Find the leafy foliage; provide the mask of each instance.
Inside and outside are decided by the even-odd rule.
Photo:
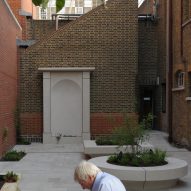
[[[47,6],[49,1],[50,0],[43,0],[41,5],[44,10]]]
[[[118,145],[118,142],[115,135],[114,137],[111,135],[107,135],[109,136],[103,136],[105,137],[101,136],[97,137],[95,141],[97,145]]]
[[[9,172],[8,170],[7,174],[4,175],[3,178],[5,182],[16,182],[18,179],[18,175],[16,174],[12,171]]]
[[[132,147],[132,151],[134,152],[139,149],[138,148],[140,144],[141,143],[149,138],[148,133],[148,131],[151,127],[153,118],[152,114],[148,114],[139,124],[134,120],[129,119],[126,114],[125,116],[124,114],[124,119],[122,123],[119,127],[116,127],[113,131],[111,135],[104,137],[102,137],[96,138],[96,143],[99,145],[114,145],[125,146],[129,145]]]
[[[50,0],[32,0],[33,4],[37,6],[43,6],[41,7],[46,8],[49,1]],[[58,12],[63,8],[65,4],[65,0],[56,0],[56,12]]]
[[[11,150],[13,151],[8,151],[2,158],[3,161],[18,161],[22,159],[26,154],[25,152],[21,151]]]
[[[42,4],[43,0],[32,0],[33,4],[37,6],[40,6]]]
[[[153,151],[151,150],[139,151],[135,153],[124,153],[120,152],[119,154],[112,155],[108,158],[107,162],[113,164],[115,164],[125,166],[135,166],[139,167],[146,166],[159,166],[167,164],[166,160],[165,162],[166,152],[158,149],[157,149]]]
[[[65,4],[65,0],[56,0],[56,12],[58,12],[63,8]]]
[[[166,152],[158,149],[154,150],[142,150],[140,144],[145,141],[149,139],[149,135],[148,133],[152,126],[153,117],[152,114],[148,114],[140,123],[135,123],[137,122],[130,120],[126,115],[121,125],[119,127],[115,128],[111,135],[104,137],[99,137],[96,141],[97,144],[104,144],[119,145],[119,147],[124,146],[126,146],[126,150],[124,153],[121,151],[117,154],[112,155],[108,158],[107,162],[113,164],[125,166],[158,166],[162,165],[167,164],[166,160],[165,162]],[[127,148],[130,146],[131,148],[130,152],[127,152]]]

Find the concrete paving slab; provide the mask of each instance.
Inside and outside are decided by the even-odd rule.
[[[191,152],[184,148],[178,148],[173,145],[170,145],[168,142],[168,134],[164,132],[157,131],[153,131],[150,135],[150,139],[149,141],[155,148],[159,148],[163,150],[167,151],[167,156],[171,157],[175,157],[186,161],[188,164],[188,174],[179,180],[177,185],[175,187],[168,189],[159,190],[162,191],[190,191],[191,189]]]
[[[14,171],[21,174],[20,187],[21,191],[82,191],[82,187],[73,180],[73,174],[75,166],[85,157],[83,153],[84,151],[83,144],[46,144],[34,143],[30,145],[16,145],[14,149],[27,152],[27,154],[21,161],[15,162],[0,162],[0,172]],[[188,175],[182,178],[175,187],[161,191],[191,191],[191,152],[185,149],[176,148],[168,143],[168,135],[165,133],[157,131],[152,131],[149,142],[155,147],[163,149],[167,151],[168,156],[176,157],[184,160],[188,162],[189,166],[189,171]]]
[[[8,171],[13,171],[21,174],[21,180],[19,186],[21,191],[65,191],[78,191],[82,190],[79,184],[76,183],[73,179],[73,174],[75,166],[84,158],[83,149],[83,144],[66,144],[62,145],[38,144],[34,143],[30,145],[15,145],[14,149],[27,152],[27,155],[23,159],[17,162],[0,162],[0,171],[5,173]]]

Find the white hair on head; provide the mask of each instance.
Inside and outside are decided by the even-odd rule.
[[[97,173],[101,172],[101,171],[97,166],[90,162],[88,162],[84,160],[85,161],[81,161],[77,167],[75,169],[74,176],[74,180],[76,181],[81,180],[85,180],[89,177],[87,176],[91,176],[96,177]]]

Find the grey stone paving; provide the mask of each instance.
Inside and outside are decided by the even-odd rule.
[[[17,162],[0,162],[0,172],[14,171],[21,174],[20,189],[22,191],[78,191],[82,190],[80,186],[73,180],[73,174],[75,166],[84,158],[83,151],[83,145],[68,144],[60,145],[52,145],[46,144],[48,145],[38,144],[32,144],[27,146],[23,145],[18,145],[13,149],[21,150],[27,152],[27,154],[21,161]]]
[[[0,162],[0,172],[14,171],[21,174],[20,187],[21,191],[82,191],[81,187],[73,180],[73,172],[76,165],[84,158],[83,151],[84,149],[82,144],[66,144],[62,145],[58,144],[53,145],[49,144],[40,144],[35,143],[26,146],[24,145],[18,145],[13,149],[21,150],[27,152],[27,154],[21,161],[17,162]],[[179,149],[168,144],[167,138],[167,134],[157,131],[153,131],[150,137],[150,143],[159,148],[163,149],[167,151],[168,156],[176,157],[187,161],[189,165],[189,174],[181,179],[176,187],[164,190],[162,191],[191,191],[191,153],[185,149]]]
[[[163,190],[161,191],[191,191],[191,152],[183,148],[176,148],[176,147],[169,144],[167,140],[168,140],[168,136],[166,133],[155,131],[154,130],[151,134],[149,142],[156,148],[159,148],[164,150],[167,151],[167,155],[170,156],[185,160],[188,163],[189,167],[188,171],[188,175],[180,179],[180,180],[176,186],[172,188]]]

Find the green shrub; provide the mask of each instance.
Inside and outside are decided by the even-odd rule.
[[[118,141],[115,139],[114,139],[112,135],[107,135],[109,136],[102,136],[96,137],[96,140],[95,141],[97,145],[118,145]]]
[[[26,154],[25,152],[21,151],[11,150],[13,151],[8,151],[2,158],[3,161],[18,161],[22,159]]]
[[[124,116],[124,120],[123,120],[122,124],[114,129],[111,135],[103,137],[98,137],[100,138],[96,139],[96,143],[102,145],[106,144],[111,145],[118,145],[119,147],[124,146],[130,146],[131,148],[130,152],[126,152],[129,150],[124,151],[124,154],[122,151],[109,157],[107,161],[108,163],[125,166],[139,166],[137,167],[146,166],[158,166],[162,165],[167,164],[166,160],[165,162],[166,152],[158,149],[154,150],[145,150],[141,149],[140,144],[144,141],[148,140],[149,138],[149,130],[151,129],[152,125],[153,118],[152,114],[149,113],[139,124],[135,121],[130,120],[127,116]]]
[[[18,179],[18,175],[16,174],[12,171],[8,172],[3,176],[4,181],[7,182],[16,182]]]
[[[166,159],[165,161],[166,156],[166,152],[158,149],[157,149],[153,151],[151,150],[139,151],[135,153],[123,153],[121,152],[118,154],[111,155],[108,159],[107,162],[113,164],[125,166],[139,166],[137,167],[146,166],[159,166],[167,164]],[[120,158],[119,156],[120,154]]]
[[[96,143],[99,145],[112,145],[125,146],[130,145],[132,149],[132,152],[136,152],[139,148],[139,144],[148,139],[149,138],[148,134],[148,130],[152,129],[151,128],[153,118],[152,114],[148,114],[139,124],[134,120],[129,119],[126,114],[124,117],[122,124],[121,124],[113,130],[111,135],[103,137],[100,137],[96,139]]]

